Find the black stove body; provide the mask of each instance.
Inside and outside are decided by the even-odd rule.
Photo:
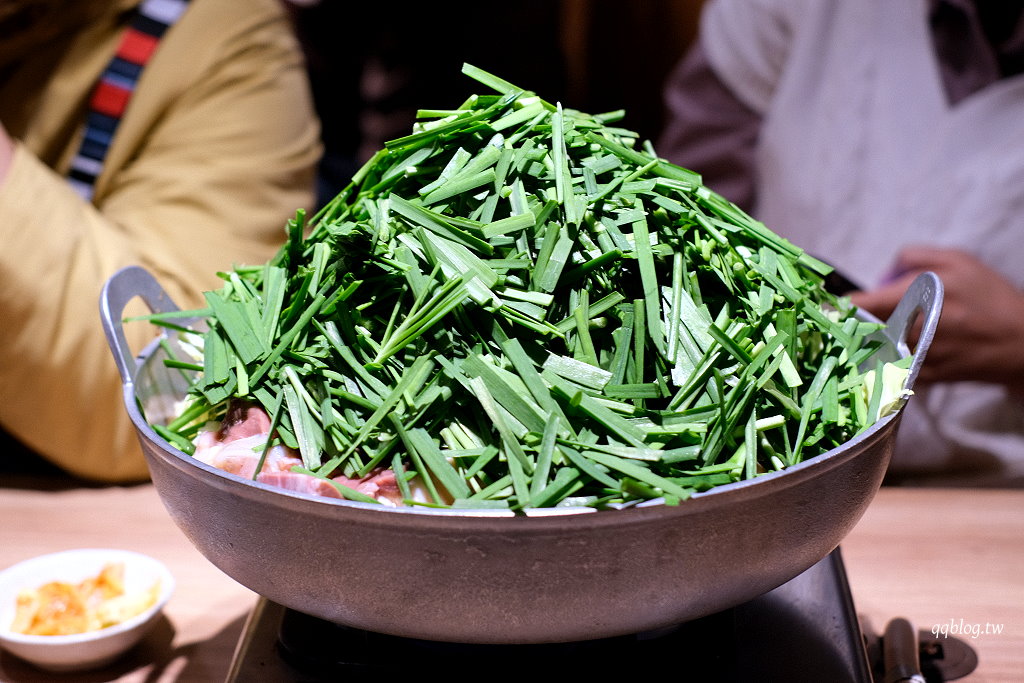
[[[235,654],[227,681],[304,682],[359,680],[371,676],[416,676],[428,671],[440,672],[451,680],[517,677],[531,674],[593,676],[601,680],[622,676],[648,676],[665,671],[678,672],[679,680],[717,681],[724,683],[759,681],[866,683],[885,680],[881,639],[863,630],[854,607],[839,549],[785,585],[739,606],[661,631],[582,642],[528,645],[478,645],[431,642],[373,633],[331,623],[261,600],[249,618]],[[924,681],[935,683],[959,677],[974,669],[974,651],[954,639],[920,643]]]

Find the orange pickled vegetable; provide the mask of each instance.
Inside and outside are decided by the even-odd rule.
[[[124,563],[119,562],[106,564],[97,575],[88,577],[76,585],[67,582],[53,581],[34,589],[23,589],[18,595],[12,631],[28,635],[67,635],[97,630],[120,623],[144,611],[154,604],[159,594],[159,581],[146,590],[126,595],[124,585]]]

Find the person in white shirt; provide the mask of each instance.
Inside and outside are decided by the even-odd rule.
[[[990,3],[967,0],[860,0],[709,0],[697,42],[666,84],[669,120],[657,148],[660,155],[702,173],[706,182],[794,243],[830,263],[855,283],[854,303],[885,319],[917,273],[933,270],[944,281],[945,303],[940,325],[901,428],[892,468],[893,480],[962,485],[1024,485],[1024,358],[1018,341],[1024,339],[1024,105],[1024,21],[1021,2]]]

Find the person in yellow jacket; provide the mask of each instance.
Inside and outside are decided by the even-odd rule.
[[[119,379],[100,324],[97,300],[104,281],[122,266],[139,265],[149,269],[182,308],[202,305],[201,291],[218,288],[217,272],[236,264],[265,262],[283,242],[285,221],[299,208],[312,208],[315,166],[320,154],[319,124],[313,111],[301,52],[278,0],[191,0],[157,42],[144,37],[137,44],[152,52],[140,73],[86,200],[67,178],[82,145],[90,95],[121,44],[139,0],[5,0],[0,10],[0,172],[0,428],[74,476],[114,483],[146,478],[146,467],[120,397]],[[147,324],[126,326],[135,349],[156,334]],[[155,0],[156,12],[166,9],[166,0]],[[18,457],[7,451],[0,459]]]

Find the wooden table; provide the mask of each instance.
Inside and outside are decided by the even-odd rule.
[[[880,630],[894,616],[908,617],[919,629],[967,630],[966,640],[977,650],[981,664],[969,681],[1020,681],[1024,675],[1024,491],[884,488],[861,522],[843,543],[842,550],[858,611]],[[232,581],[201,556],[168,518],[152,486],[48,489],[14,487],[0,480],[0,568],[40,554],[76,547],[110,547],[132,549],[165,561],[177,579],[177,590],[166,610],[166,617],[142,644],[119,663],[102,671],[60,677],[70,683],[110,681],[199,683],[224,680],[246,616],[256,600],[254,594]],[[54,678],[5,653],[0,655],[0,681],[12,683],[49,682]]]
[[[1024,490],[931,489],[883,488],[856,528],[841,545],[855,605],[880,631],[891,617],[904,616],[922,630],[964,630],[968,634],[958,636],[973,646],[979,657],[979,667],[969,681],[1024,681]]]

